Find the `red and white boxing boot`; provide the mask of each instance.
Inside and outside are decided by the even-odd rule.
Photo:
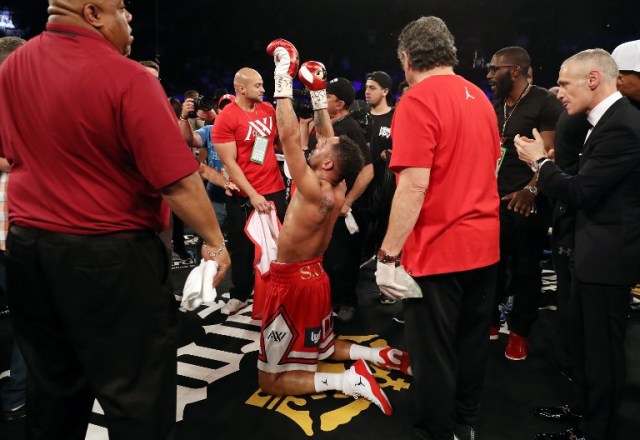
[[[327,83],[327,72],[325,67],[321,62],[313,61],[308,61],[303,63],[298,73],[298,76],[300,80],[310,92],[312,105],[314,110],[326,109],[327,107],[326,89]]]
[[[274,57],[275,68],[274,73],[275,85],[274,98],[292,98],[293,94],[292,81],[298,70],[299,62],[299,55],[297,50],[293,44],[286,40],[280,38],[270,42],[266,49],[267,54]]]
[[[409,355],[407,352],[391,347],[386,347],[381,349],[377,356],[382,360],[375,361],[375,364],[384,369],[389,370],[397,370],[407,375],[412,375]]]
[[[370,401],[380,408],[383,413],[389,417],[392,413],[392,407],[386,395],[377,382],[368,366],[364,360],[360,359],[353,364],[349,370],[345,371],[342,381],[342,392],[357,399],[362,397]]]

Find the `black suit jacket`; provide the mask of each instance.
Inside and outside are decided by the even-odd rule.
[[[578,164],[578,174],[574,176],[565,173],[554,164],[545,164],[540,170],[538,186],[542,191],[555,198],[566,203],[576,211],[575,242],[574,254],[576,278],[583,282],[610,285],[632,285],[640,280],[640,111],[633,107],[625,97],[614,103],[605,113],[589,135]]]

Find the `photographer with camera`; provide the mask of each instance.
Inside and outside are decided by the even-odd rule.
[[[206,128],[205,121],[213,121],[216,116],[212,109],[212,102],[194,90],[190,90],[185,93],[186,98],[178,115],[180,132],[190,148],[197,161],[202,165],[207,163],[208,153],[204,145],[194,145],[195,140],[193,135],[194,131],[201,130]],[[185,233],[184,224],[179,217],[172,213],[171,218],[172,242],[172,249],[174,253],[174,259],[187,260],[192,257],[187,251],[184,242],[184,237]],[[224,217],[220,216],[216,208],[216,215],[222,228]]]
[[[208,181],[206,188],[220,226],[224,229],[226,218],[225,193],[230,196],[232,191],[238,191],[237,186],[225,178],[222,173],[223,165],[214,147],[211,135],[212,125],[207,125],[194,131],[188,123],[189,115],[194,114],[201,119],[212,113],[216,115],[212,104],[209,110],[210,101],[204,101],[200,95],[200,99],[187,98],[182,105],[179,125],[181,134],[189,146],[197,151],[204,150],[204,156],[200,166],[200,174],[202,178]],[[234,95],[222,95],[218,102],[224,105],[235,100]]]
[[[364,158],[364,166],[355,179],[347,179],[347,192],[341,214],[336,223],[329,246],[324,255],[324,267],[330,277],[332,301],[339,320],[343,322],[351,322],[355,316],[357,305],[356,287],[358,279],[366,220],[362,213],[361,196],[373,178],[373,168],[371,156],[364,133],[360,125],[350,114],[350,106],[355,98],[355,91],[350,81],[340,77],[328,82],[327,87],[328,112],[336,136],[346,135],[360,147]],[[350,210],[361,231],[353,234],[348,230],[345,219]],[[309,149],[313,150],[317,142],[317,137],[313,133],[309,139]]]
[[[215,119],[216,115],[213,111],[213,101],[205,97],[195,90],[189,90],[184,93],[185,101],[190,100],[194,102],[194,107],[189,113],[187,118],[192,130],[196,130],[206,125],[206,122],[211,122]],[[198,114],[199,110],[203,113]]]
[[[197,96],[186,98],[182,105],[182,109],[179,118],[181,133],[191,148],[196,159],[201,163],[207,163],[207,157],[209,153],[206,145],[202,142],[195,144],[191,137],[187,135],[206,128],[206,123],[212,123],[215,119],[217,115],[213,108],[213,100],[200,95],[194,91]],[[198,134],[210,137],[210,128],[208,128],[209,133],[201,132]]]

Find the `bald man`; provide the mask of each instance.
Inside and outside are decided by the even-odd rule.
[[[93,404],[96,397],[104,412],[110,439],[173,439],[175,430],[177,349],[176,306],[169,280],[169,256],[157,233],[169,226],[169,207],[207,241],[201,252],[206,260],[214,260],[219,268],[214,284],[219,283],[230,264],[221,232],[199,176],[197,164],[178,132],[177,120],[158,81],[138,63],[126,58],[132,48],[131,16],[121,0],[49,0],[47,31],[29,41],[0,66],[0,101],[5,105],[0,115],[0,152],[11,164],[11,184],[8,189],[10,227],[7,242],[7,277],[9,303],[16,337],[28,367],[27,425],[30,439],[84,440]],[[24,103],[24,96],[37,96],[43,112],[32,113]]]
[[[268,212],[274,205],[281,222],[286,210],[284,183],[275,154],[274,144],[277,134],[274,107],[269,103],[263,102],[264,89],[262,76],[253,69],[245,67],[239,70],[234,77],[235,101],[225,107],[224,111],[218,116],[212,130],[212,138],[217,152],[231,181],[240,189],[227,198],[227,228],[229,241],[228,246],[231,257],[235,263],[232,278],[233,286],[230,291],[230,300],[221,310],[223,314],[233,315],[248,305],[248,299],[254,287],[253,266],[255,247],[244,232],[245,225],[249,216],[254,209],[260,212]]]

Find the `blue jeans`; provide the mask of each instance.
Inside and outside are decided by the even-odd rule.
[[[0,397],[3,411],[9,411],[17,408],[24,404],[26,399],[26,386],[27,370],[25,362],[21,352],[17,344],[14,340],[10,369],[10,377],[3,381],[0,387]]]
[[[225,222],[226,222],[227,214],[226,206],[225,202],[219,202],[211,200],[211,203],[216,215],[217,220],[221,229],[224,230]]]

